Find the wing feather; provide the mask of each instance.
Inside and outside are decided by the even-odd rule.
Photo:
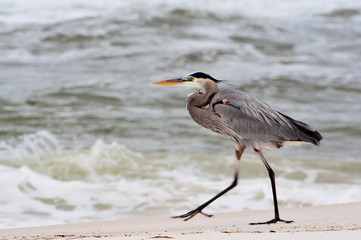
[[[248,140],[264,142],[274,142],[295,141],[300,140],[295,127],[293,125],[287,118],[269,105],[246,93],[237,90],[225,89],[227,90],[222,90],[217,93],[212,100],[210,106],[213,106],[216,113],[220,115],[222,120],[244,139]],[[213,104],[225,100],[229,100],[227,104]]]

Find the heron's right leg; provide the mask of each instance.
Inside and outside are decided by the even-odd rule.
[[[275,176],[274,172],[264,157],[261,151],[256,149],[255,149],[268,171],[270,180],[271,180],[272,191],[274,204],[275,217],[272,220],[264,222],[250,223],[250,225],[270,224],[278,222],[290,223],[294,223],[293,222],[292,220],[284,220],[280,218],[279,214],[277,198],[276,189]]]
[[[236,155],[237,159],[236,163],[234,179],[231,185],[216,195],[212,198],[195,209],[185,214],[177,216],[171,217],[174,218],[184,218],[184,221],[186,221],[190,219],[199,213],[200,213],[206,216],[210,217],[213,215],[209,215],[202,212],[202,210],[214,201],[232,189],[237,185],[238,179],[239,166],[241,157],[244,151],[245,147],[242,147],[240,150],[236,150]]]

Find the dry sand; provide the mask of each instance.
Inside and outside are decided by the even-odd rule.
[[[168,217],[147,217],[88,223],[69,224],[53,226],[11,229],[0,230],[0,239],[104,239],[108,240],[119,239],[208,239],[231,239],[252,240],[256,239],[299,240],[303,239],[352,240],[361,239],[361,202],[353,203],[325,206],[294,208],[284,208],[280,209],[282,218],[296,221],[290,224],[279,223],[270,225],[250,225],[247,223],[252,222],[269,220],[273,215],[273,210],[249,211],[230,213],[217,213],[213,218],[208,218],[202,215],[198,215],[192,219],[186,222],[179,219],[172,219]]]

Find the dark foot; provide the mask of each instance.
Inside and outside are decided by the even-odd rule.
[[[275,218],[269,221],[265,222],[249,223],[251,225],[256,225],[267,224],[271,224],[279,222],[289,223],[293,223],[295,221],[289,220],[291,221],[281,219],[278,217],[276,218]]]
[[[199,213],[200,213],[208,217],[212,217],[214,215],[210,215],[202,212],[201,209],[197,209],[199,208],[192,210],[185,214],[177,216],[172,216],[172,218],[183,218],[185,222],[186,221],[192,218]]]

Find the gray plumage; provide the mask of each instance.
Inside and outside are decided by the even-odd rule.
[[[243,146],[259,150],[266,149],[272,150],[293,142],[307,142],[318,145],[322,137],[317,131],[305,123],[293,119],[281,113],[266,103],[261,101],[249,94],[241,91],[231,89],[219,90],[216,82],[209,80],[204,82],[203,87],[205,92],[196,91],[187,98],[187,108],[191,116],[196,122],[204,127],[228,137],[234,142],[236,148],[239,149]],[[227,104],[222,103],[223,99],[227,101]]]
[[[202,126],[215,132],[227,137],[233,141],[235,147],[237,160],[236,165],[234,179],[231,185],[195,209],[175,217],[188,220],[200,213],[208,216],[212,216],[201,212],[205,207],[232,189],[237,185],[240,160],[243,153],[246,148],[250,148],[257,152],[268,171],[271,182],[274,205],[275,217],[269,221],[265,222],[251,223],[252,224],[269,224],[278,222],[291,223],[294,221],[284,220],[280,218],[279,214],[276,190],[275,175],[272,169],[262,154],[261,150],[266,149],[273,150],[291,143],[311,143],[318,146],[322,137],[317,131],[305,123],[291,118],[247,93],[232,89],[220,90],[218,85],[221,81],[201,72],[197,72],[188,75],[185,77],[156,82],[157,85],[171,85],[200,87],[204,89],[204,93],[198,90],[187,97],[187,108],[193,120]]]

